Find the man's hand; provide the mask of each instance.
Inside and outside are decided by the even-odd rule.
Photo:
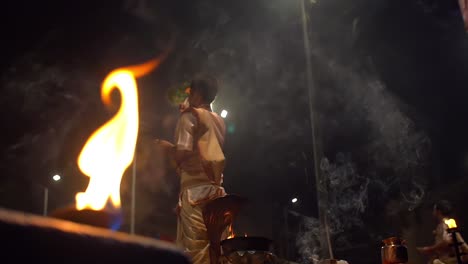
[[[174,147],[174,145],[168,141],[164,140],[156,139],[155,141],[156,145],[163,148],[168,150],[169,149],[175,148]]]
[[[155,142],[156,147],[158,148],[169,157],[170,161],[174,159],[175,150],[175,146],[171,143],[165,140],[156,139]]]

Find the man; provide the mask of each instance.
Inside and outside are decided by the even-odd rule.
[[[226,195],[222,182],[225,159],[222,149],[225,135],[225,125],[223,119],[211,110],[210,104],[216,97],[218,86],[216,79],[207,77],[194,79],[188,91],[189,95],[188,99],[189,107],[182,107],[180,117],[176,129],[174,145],[166,141],[156,141],[159,145],[166,149],[168,153],[174,160],[177,166],[177,172],[180,177],[181,188],[178,209],[177,244],[191,257],[194,264],[203,263],[210,263],[209,244],[206,227],[203,220],[202,209],[206,202]]]
[[[430,257],[429,264],[456,264],[457,260],[455,255],[455,251],[451,245],[453,243],[452,236],[447,231],[448,227],[445,223],[445,220],[449,219],[452,212],[451,206],[449,202],[445,200],[443,200],[436,203],[433,208],[433,215],[438,223],[437,228],[433,231],[435,238],[435,243],[432,245],[419,248],[418,249],[420,252]],[[463,243],[460,247],[460,252],[467,252],[467,246],[463,239],[459,233],[457,234],[458,241]],[[466,257],[463,257],[464,263],[467,263]]]

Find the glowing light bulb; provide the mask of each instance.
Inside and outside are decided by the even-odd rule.
[[[61,176],[57,174],[52,177],[52,179],[55,181],[57,181],[61,180]]]
[[[224,110],[222,110],[220,115],[222,118],[226,118],[228,113],[228,111]]]

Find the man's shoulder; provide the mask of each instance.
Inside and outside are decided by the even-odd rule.
[[[181,119],[182,117],[187,118],[191,116],[195,116],[196,114],[195,110],[193,109],[195,108],[190,107],[188,109],[187,107],[184,111],[183,110],[180,114]]]
[[[193,116],[196,118],[200,118],[200,117],[208,114],[212,114],[214,112],[201,108],[190,107],[186,109],[180,114],[182,115]]]
[[[224,118],[221,117],[221,116],[214,112],[211,113],[213,117],[216,121],[217,124],[223,127],[225,126]]]

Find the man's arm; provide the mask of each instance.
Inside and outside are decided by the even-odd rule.
[[[194,154],[193,149],[194,133],[197,120],[190,112],[186,112],[181,115],[178,122],[176,130],[175,139],[175,145],[169,142],[164,140],[156,140],[156,143],[164,149],[169,158],[175,162],[179,166],[189,157]]]
[[[444,225],[442,228],[443,228],[442,240],[430,246],[427,246],[419,248],[417,249],[421,252],[428,255],[434,254],[436,251],[443,250],[449,248],[452,241],[451,238],[450,234],[446,231],[447,226]]]
[[[171,156],[171,159],[174,154],[175,147],[174,144],[173,144],[168,141],[164,140],[157,139],[154,141],[156,145],[157,146],[163,149],[165,153]]]
[[[427,255],[431,255],[435,253],[436,251],[445,249],[446,248],[450,246],[450,242],[444,240],[442,241],[430,246],[421,247],[417,248],[420,252],[425,254]]]
[[[177,147],[173,144],[168,141],[164,140],[160,140],[158,139],[154,141],[157,145],[157,146],[161,147],[170,160],[174,161],[177,165],[178,166],[187,158],[192,155],[193,155],[193,151],[187,150],[183,150],[177,149]]]

